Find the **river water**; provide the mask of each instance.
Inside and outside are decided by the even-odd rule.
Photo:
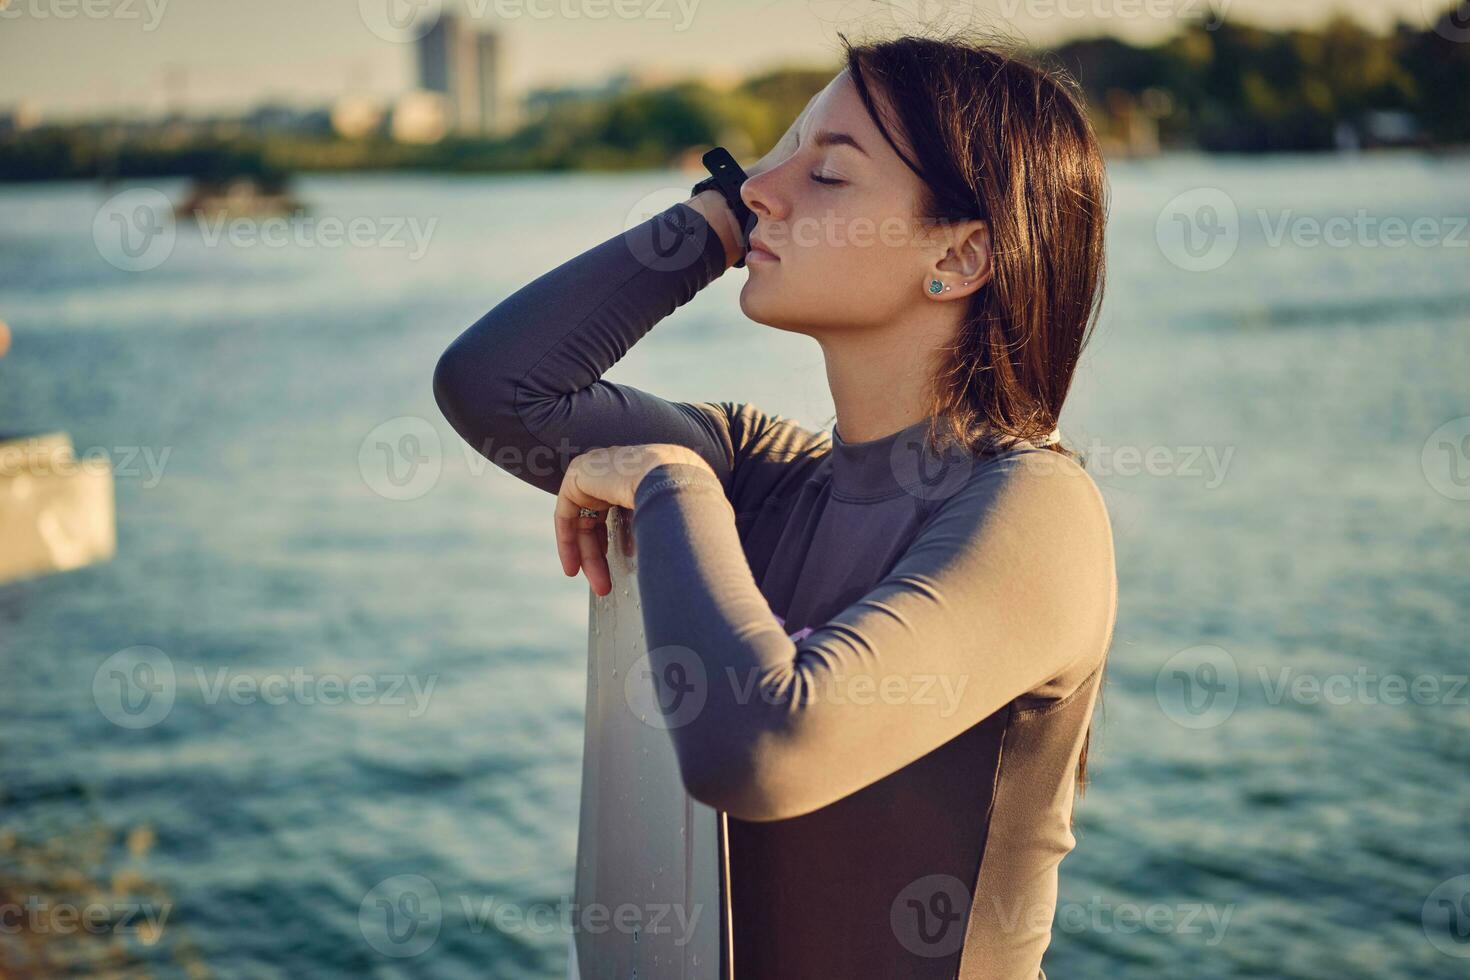
[[[466,454],[435,408],[429,380],[442,347],[506,293],[621,229],[642,208],[671,204],[683,175],[316,178],[298,182],[311,215],[293,226],[131,225],[141,204],[181,194],[178,185],[0,187],[0,314],[15,330],[14,351],[0,363],[0,431],[69,431],[80,453],[110,458],[116,477],[118,556],[90,569],[0,587],[0,891],[35,905],[109,901],[167,917],[160,927],[65,932],[42,914],[23,939],[0,936],[18,974],[47,956],[80,974],[248,977],[560,977],[575,852],[588,587],[561,575],[551,537],[550,498]],[[1470,973],[1470,664],[1470,230],[1470,160],[1391,155],[1251,160],[1180,157],[1114,164],[1106,310],[1061,427],[1084,452],[1114,516],[1121,609],[1074,852],[1064,860],[1049,977],[1462,977]],[[823,429],[833,420],[817,346],[744,319],[735,300],[746,273],[734,269],[653,331],[608,377],[681,400],[746,400]],[[432,938],[410,957],[384,939],[376,894],[403,875],[433,883]],[[119,699],[110,677],[142,678],[168,697],[144,705]]]

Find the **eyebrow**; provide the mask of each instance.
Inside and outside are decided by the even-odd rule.
[[[816,145],[822,147],[837,145],[845,145],[850,146],[867,157],[867,151],[850,135],[846,133],[824,130],[817,133],[814,139]]]

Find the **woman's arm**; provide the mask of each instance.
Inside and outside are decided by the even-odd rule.
[[[601,380],[603,374],[657,323],[727,269],[739,256],[734,217],[716,191],[705,191],[572,258],[511,294],[458,337],[440,357],[433,377],[436,400],[451,425],[474,448],[508,473],[554,494],[571,459],[588,450],[616,444],[673,443],[695,450],[728,483],[733,457],[727,410],[712,403],[672,402],[636,388]]]
[[[730,507],[715,477],[701,464],[670,462],[651,468],[635,488],[634,544],[651,673],[676,689],[657,692],[687,790],[694,798],[743,819],[757,821],[796,817],[840,799],[907,765],[1023,695],[1048,686],[1074,688],[1102,661],[1112,626],[1116,594],[1110,525],[1098,489],[1077,464],[1053,453],[1008,456],[978,468],[965,486],[940,504],[887,576],[862,597],[795,644],[772,613],[743,558]]]

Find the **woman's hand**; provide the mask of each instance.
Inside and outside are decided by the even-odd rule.
[[[609,506],[619,506],[631,511],[634,505],[634,494],[643,477],[654,467],[667,462],[686,462],[709,465],[692,449],[676,444],[645,444],[599,448],[576,456],[567,468],[556,500],[554,518],[557,547],[565,576],[571,577],[584,570],[594,593],[600,596],[610,594],[612,587],[606,557],[608,540],[606,519]],[[580,517],[579,510],[584,507],[599,511],[598,517]]]

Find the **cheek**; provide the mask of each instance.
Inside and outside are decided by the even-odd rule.
[[[891,321],[902,304],[906,287],[918,294],[922,284],[909,283],[910,251],[855,222],[851,227],[835,224],[829,228],[812,230],[803,236],[795,231],[782,252],[782,262],[753,269],[742,293],[742,308],[751,319],[779,325],[783,322],[813,326],[850,327]]]

